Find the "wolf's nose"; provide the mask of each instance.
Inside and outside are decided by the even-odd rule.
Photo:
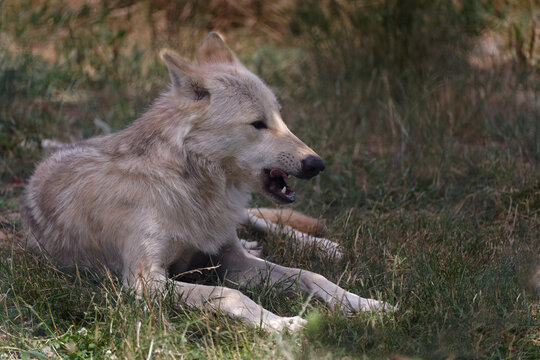
[[[302,165],[302,172],[300,178],[309,179],[315,176],[320,172],[324,170],[325,166],[321,157],[313,155],[309,155],[301,161]]]

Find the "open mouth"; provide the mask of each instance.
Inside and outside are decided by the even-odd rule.
[[[275,168],[270,170],[264,170],[268,177],[266,188],[267,192],[274,196],[278,201],[285,203],[291,203],[295,201],[295,193],[288,185],[285,180],[291,176],[279,168]]]

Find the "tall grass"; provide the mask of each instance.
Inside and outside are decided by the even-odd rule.
[[[6,243],[0,257],[0,357],[25,358],[311,358],[381,358],[404,356],[427,358],[539,358],[540,304],[529,281],[540,256],[540,120],[537,45],[532,34],[538,19],[537,1],[323,1],[233,2],[150,1],[108,2],[0,1],[0,239]],[[241,236],[263,241],[269,260],[318,272],[351,291],[400,305],[395,315],[361,314],[349,316],[289,290],[265,285],[244,291],[267,308],[283,315],[302,314],[310,320],[306,330],[297,334],[266,334],[222,315],[172,306],[165,298],[147,302],[136,299],[114,277],[57,268],[12,245],[21,239],[18,200],[23,184],[42,155],[41,139],[71,141],[121,129],[136,118],[165,86],[168,77],[156,54],[165,44],[190,57],[205,32],[217,26],[243,61],[274,88],[284,107],[283,115],[292,130],[324,157],[328,169],[311,182],[297,182],[298,209],[328,219],[329,236],[347,249],[344,261],[331,262],[314,249],[300,249],[288,238],[243,232]],[[494,56],[481,52],[483,41],[495,37],[500,51]],[[258,196],[254,204],[269,204]]]

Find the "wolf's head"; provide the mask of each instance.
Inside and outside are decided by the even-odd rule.
[[[323,161],[316,153],[301,141],[288,129],[280,115],[280,106],[271,90],[255,75],[248,70],[235,56],[217,33],[212,32],[203,41],[196,54],[197,65],[189,63],[168,50],[162,51],[161,55],[169,70],[171,81],[171,89],[176,107],[181,111],[191,114],[184,122],[178,125],[178,144],[221,165],[230,179],[244,181],[255,191],[259,192],[278,203],[289,203],[295,201],[295,194],[284,181],[291,175],[304,179],[310,179],[324,169]]]

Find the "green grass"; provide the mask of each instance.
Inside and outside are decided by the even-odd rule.
[[[483,6],[460,8],[447,2],[410,2],[413,17],[403,13],[398,1],[370,2],[332,2],[332,10],[319,12],[315,6],[290,6],[281,17],[270,8],[252,24],[229,9],[234,27],[217,15],[219,0],[187,10],[155,1],[130,2],[78,7],[61,2],[26,2],[0,1],[0,237],[5,245],[0,253],[0,358],[154,358],[388,358],[402,356],[431,359],[460,358],[507,358],[536,359],[540,357],[540,303],[530,281],[540,258],[540,118],[537,54],[529,54],[531,14],[528,1],[506,8],[479,1]],[[361,296],[378,298],[399,305],[400,311],[391,315],[363,313],[349,316],[329,308],[318,300],[265,284],[244,292],[270,310],[285,316],[301,314],[310,320],[305,331],[295,334],[268,334],[220,314],[174,306],[165,297],[148,303],[122,289],[118,278],[57,268],[13,245],[22,237],[18,200],[37,161],[41,158],[40,139],[72,141],[123,128],[137,117],[167,84],[168,76],[156,53],[165,44],[190,57],[210,23],[223,26],[229,42],[244,62],[273,86],[284,107],[283,115],[291,129],[323,156],[328,169],[310,182],[295,182],[299,199],[294,208],[328,220],[329,237],[343,245],[346,255],[342,261],[330,261],[314,249],[299,249],[290,239],[245,231],[242,236],[264,241],[266,256],[271,261],[318,272]],[[510,60],[482,68],[473,67],[466,58],[475,38],[488,30],[508,36],[509,43],[521,45],[521,54],[509,46]],[[255,18],[256,8],[246,5],[245,11]],[[269,205],[257,195],[253,204]],[[446,8],[447,20],[435,14]],[[192,281],[211,281],[196,276]]]

